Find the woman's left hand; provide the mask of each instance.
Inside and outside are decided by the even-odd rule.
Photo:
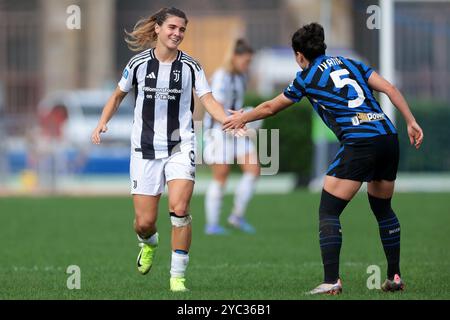
[[[412,122],[407,124],[407,130],[409,138],[411,145],[414,145],[416,149],[419,149],[423,141],[423,132],[421,128],[417,123],[416,121],[412,121]]]

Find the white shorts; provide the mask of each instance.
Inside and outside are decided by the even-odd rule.
[[[255,152],[255,148],[254,144],[249,136],[240,137],[236,137],[219,129],[210,129],[205,132],[203,155],[206,164],[233,164],[235,159],[241,158],[248,154],[251,154]]]
[[[138,194],[155,196],[164,193],[165,185],[168,181],[176,179],[182,179],[195,181],[195,154],[193,150],[189,151],[178,152],[169,157],[160,159],[149,160],[131,156],[130,161],[131,194]]]

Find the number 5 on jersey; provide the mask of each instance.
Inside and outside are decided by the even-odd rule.
[[[355,108],[360,106],[364,102],[365,98],[362,88],[359,85],[355,80],[348,78],[341,78],[341,76],[348,75],[349,71],[345,69],[340,69],[342,70],[337,70],[330,73],[330,76],[334,83],[337,89],[338,88],[342,88],[346,85],[349,85],[353,87],[358,95],[356,99],[348,101],[348,107],[351,108]]]

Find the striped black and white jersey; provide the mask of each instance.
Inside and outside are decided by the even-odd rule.
[[[152,48],[135,55],[128,63],[118,84],[119,88],[124,92],[128,92],[134,87],[135,99],[134,119],[131,140],[131,150],[132,156],[148,159],[158,159],[167,157],[178,151],[188,151],[195,148],[195,138],[192,118],[194,107],[193,91],[200,97],[211,91],[203,70],[199,63],[191,57],[180,50],[176,59],[171,63],[162,63],[158,61]]]
[[[243,106],[246,87],[246,77],[241,74],[236,74],[229,72],[224,69],[218,69],[211,78],[211,87],[214,98],[223,105],[225,113],[229,116],[229,109],[236,110],[240,110]],[[221,130],[222,124],[214,120],[209,113],[205,113],[204,120],[204,125],[205,129],[217,128]]]

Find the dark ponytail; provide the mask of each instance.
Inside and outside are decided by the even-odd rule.
[[[234,52],[235,55],[248,54],[253,54],[254,52],[253,48],[252,48],[246,40],[242,39],[239,39],[235,41]]]
[[[312,24],[305,25],[294,33],[292,37],[292,47],[295,52],[300,52],[310,61],[314,60],[317,57],[324,54],[327,47],[324,41],[324,29],[320,24],[316,23],[310,23]]]

